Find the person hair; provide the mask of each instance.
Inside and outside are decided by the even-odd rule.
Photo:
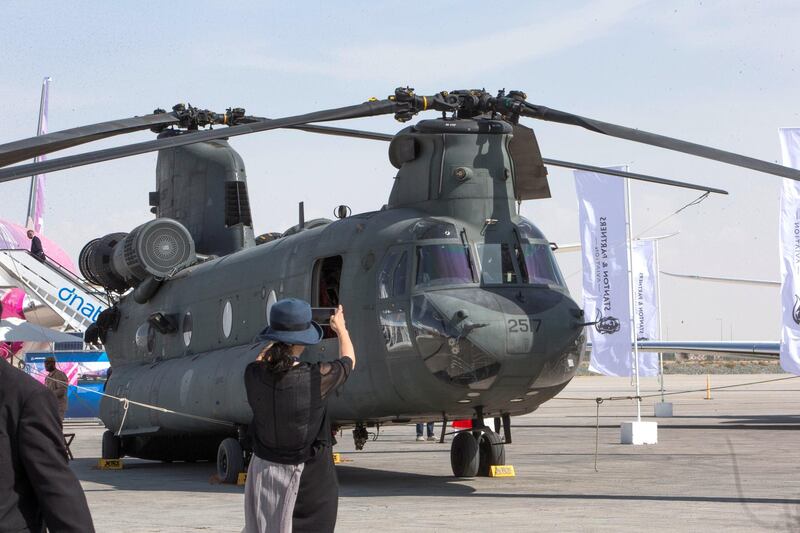
[[[292,346],[282,342],[276,342],[267,349],[263,363],[267,366],[268,370],[273,373],[283,373],[292,368],[295,360],[294,356],[291,354]]]

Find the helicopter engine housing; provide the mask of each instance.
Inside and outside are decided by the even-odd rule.
[[[113,233],[89,242],[80,252],[79,265],[81,272],[86,279],[112,291],[123,292],[150,278],[162,279],[195,262],[196,258],[194,241],[188,230],[177,221],[166,218],[159,218],[138,226],[129,233]]]

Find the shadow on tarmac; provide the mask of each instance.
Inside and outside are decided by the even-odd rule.
[[[579,500],[594,501],[598,500],[621,501],[655,501],[695,503],[700,502],[750,504],[800,505],[800,499],[784,498],[734,497],[704,495],[700,496],[683,495],[675,496],[666,495],[616,494],[573,494],[545,493],[483,492],[463,483],[469,480],[443,476],[438,476],[404,473],[342,465],[337,471],[340,484],[340,496],[349,497],[422,496],[448,497],[459,496],[482,498],[498,498],[511,499],[522,498],[536,500]]]
[[[413,496],[467,496],[476,492],[475,488],[461,483],[468,480],[449,476],[438,476],[364,468],[345,465],[340,465],[337,469],[340,496],[351,497]]]
[[[96,467],[97,459],[79,458],[69,463],[80,481],[109,486],[116,490],[145,491],[179,491],[229,493],[244,492],[244,486],[228,485],[210,482],[216,471],[215,463],[209,462],[188,463],[184,462],[165,463],[132,459],[124,459],[124,468],[120,470],[101,470]],[[92,488],[84,489],[88,492],[110,490],[106,488]]]
[[[515,499],[522,498],[534,500],[641,501],[730,503],[741,504],[800,505],[800,499],[782,498],[674,495],[541,493],[493,492],[483,492],[467,484],[471,480],[444,476],[427,475],[341,465],[337,469],[340,497],[371,497],[375,498],[397,496],[470,497]],[[127,463],[123,471],[110,471],[96,470],[93,459],[77,459],[71,463],[80,480],[111,487],[86,488],[87,492],[114,490],[210,492],[221,493],[243,493],[245,487],[209,483],[214,471],[213,463],[166,463],[139,461]]]

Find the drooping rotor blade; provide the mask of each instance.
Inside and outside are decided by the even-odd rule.
[[[673,186],[727,195],[728,191],[712,187],[674,180],[635,173],[616,170],[579,163],[569,162],[546,158],[540,158],[544,164],[578,170],[582,170],[606,174],[664,185]],[[353,130],[324,126],[309,125],[311,126],[297,126],[291,128],[310,132],[386,141],[390,142],[394,137],[394,135],[362,130]]]
[[[606,174],[664,185],[673,186],[727,195],[728,191],[716,188],[663,178],[583,164],[546,158],[540,158],[544,164],[578,170],[582,170]],[[355,130],[325,126],[308,125],[306,126],[294,126],[290,128],[309,132],[385,141],[389,142],[394,139],[394,135],[362,130]]]
[[[610,175],[664,185],[674,186],[683,188],[728,195],[728,191],[712,187],[673,180],[635,173],[583,164],[543,158],[542,161],[547,165],[549,165]]]
[[[293,126],[285,129],[292,129],[301,130],[306,132],[363,139],[385,141],[390,142],[395,136],[390,134],[345,128],[315,125],[314,124],[302,126]]]
[[[331,127],[325,126],[309,125],[307,126],[296,126],[286,129],[295,129],[308,132],[339,136],[372,140],[391,141],[395,135],[389,134],[344,128]]]
[[[195,132],[112,148],[59,158],[37,163],[20,165],[0,170],[0,182],[4,182],[46,172],[51,172],[130,156],[212,140],[219,139],[282,128],[288,128],[296,126],[303,126],[309,123],[332,121],[395,113],[402,106],[392,100],[375,100],[356,105],[320,111],[289,117],[253,122],[225,128]]]
[[[584,117],[538,105],[534,105],[526,102],[521,109],[521,115],[542,120],[577,126],[597,133],[663,148],[754,170],[800,181],[800,171],[787,167],[735,153],[665,136]]]
[[[56,151],[116,135],[124,134],[159,126],[167,126],[178,122],[176,115],[172,113],[160,113],[111,121],[78,127],[20,140],[0,145],[0,166],[5,166]]]

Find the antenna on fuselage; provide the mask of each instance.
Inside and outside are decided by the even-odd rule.
[[[304,227],[305,222],[304,211],[304,202],[300,201],[302,202],[299,202],[299,228],[302,230]]]

